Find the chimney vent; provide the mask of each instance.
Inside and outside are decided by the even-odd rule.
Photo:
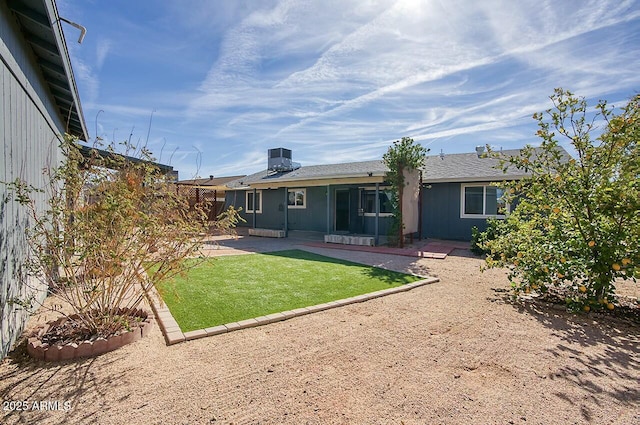
[[[482,146],[479,145],[478,147],[477,145],[475,149],[478,157],[479,158],[484,154],[485,148],[486,147]]]

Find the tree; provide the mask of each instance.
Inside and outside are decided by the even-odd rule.
[[[115,154],[114,146],[108,146],[109,155],[103,157],[97,149],[92,150],[90,158],[83,157],[74,137],[66,135],[60,145],[65,158],[58,168],[44,170],[48,183],[44,189],[49,200],[44,210],[38,209],[32,195],[36,189],[19,180],[11,183],[16,201],[25,206],[30,214],[31,228],[27,236],[30,247],[29,273],[47,283],[50,293],[70,306],[75,318],[69,320],[74,335],[60,335],[65,338],[89,339],[114,335],[129,326],[130,319],[122,311],[131,311],[140,305],[151,288],[183,271],[185,266],[184,258],[198,256],[201,241],[207,230],[206,204],[190,209],[187,200],[176,193],[175,186],[154,166],[149,151],[137,151],[137,159]],[[223,219],[235,224],[236,210],[226,213]],[[28,306],[32,300],[14,300]],[[136,150],[125,142],[127,153]],[[228,228],[224,223],[217,227]]]
[[[386,174],[386,179],[391,185],[393,189],[393,220],[390,231],[392,239],[398,238],[397,243],[402,247],[404,242],[404,230],[402,214],[402,206],[403,192],[405,185],[405,171],[417,170],[423,166],[425,161],[428,150],[421,145],[415,143],[413,139],[408,137],[403,137],[402,139],[394,142],[394,143],[383,156],[383,160],[389,170]]]
[[[640,121],[640,95],[636,95],[617,113],[602,100],[597,104],[592,116],[584,99],[558,88],[551,99],[555,108],[534,115],[539,127],[537,134],[542,140],[539,148],[527,147],[517,156],[501,160],[504,171],[513,166],[530,174],[524,179],[503,184],[508,202],[516,202],[517,206],[500,227],[499,236],[485,244],[490,253],[486,260],[489,267],[508,266],[515,293],[556,291],[563,295],[570,309],[588,311],[595,308],[614,309],[615,282],[617,278],[636,280],[640,275],[640,155],[638,144]],[[559,137],[568,140],[578,155],[568,159],[560,147]],[[605,125],[598,137],[593,137],[601,122]]]

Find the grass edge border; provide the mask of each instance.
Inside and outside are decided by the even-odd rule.
[[[265,325],[330,309],[367,301],[373,299],[385,296],[408,291],[418,287],[438,282],[441,280],[435,277],[431,277],[395,287],[381,290],[348,298],[282,312],[215,326],[208,328],[183,332],[167,306],[161,306],[162,301],[157,293],[150,297],[150,304],[159,326],[163,333],[167,347],[179,343],[248,328]]]

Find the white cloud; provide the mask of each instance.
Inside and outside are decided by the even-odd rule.
[[[535,141],[532,114],[550,107],[549,98],[555,87],[565,87],[589,98],[612,97],[623,100],[640,85],[640,0],[499,1],[445,0],[336,0],[314,1],[274,0],[221,2],[195,1],[190,8],[169,1],[155,18],[160,24],[155,30],[145,19],[131,17],[122,24],[132,39],[107,33],[97,44],[94,68],[80,63],[76,71],[88,89],[82,94],[86,104],[123,119],[138,120],[140,129],[146,125],[150,111],[155,108],[153,135],[165,135],[169,145],[183,148],[174,157],[184,168],[196,173],[194,160],[201,151],[203,175],[235,173],[263,168],[267,148],[281,146],[293,148],[296,160],[307,164],[379,158],[392,141],[407,135],[435,149],[472,151],[474,145],[495,141],[508,147]],[[144,75],[138,76],[145,90],[133,86],[123,99],[103,95],[96,72],[119,58],[144,62]],[[165,68],[185,70],[188,76],[161,79],[156,89],[149,89],[146,80],[160,76]]]
[[[108,39],[100,38],[97,43],[96,50],[96,62],[95,66],[97,70],[101,69],[108,54],[111,49],[113,43]]]

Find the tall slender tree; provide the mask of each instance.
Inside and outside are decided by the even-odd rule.
[[[394,197],[393,201],[394,217],[390,233],[393,240],[396,236],[398,239],[397,243],[401,248],[404,244],[404,232],[402,202],[404,192],[404,188],[406,184],[405,177],[405,171],[411,171],[419,169],[424,166],[426,155],[429,150],[408,137],[403,137],[402,139],[395,142],[382,157],[385,164],[389,169],[386,175],[386,180],[392,185],[393,189]]]

